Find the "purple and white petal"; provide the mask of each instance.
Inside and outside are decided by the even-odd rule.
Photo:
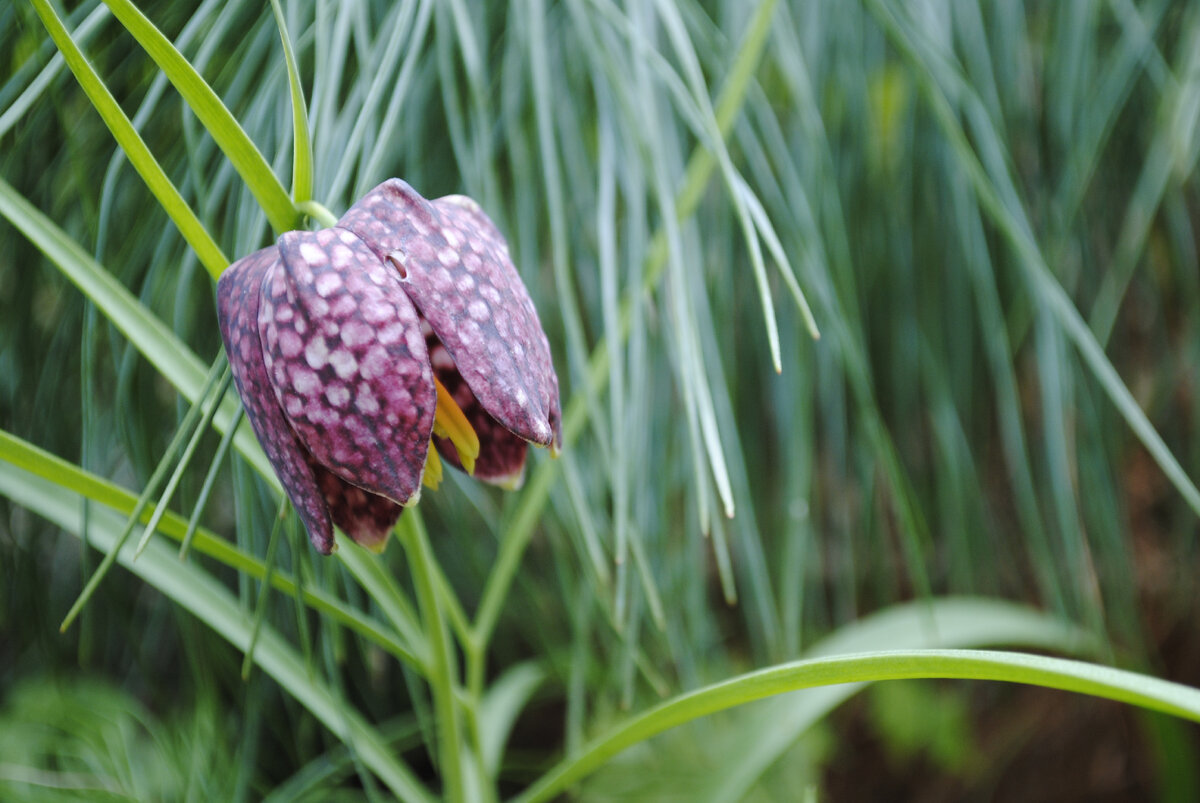
[[[428,330],[426,338],[435,374],[467,418],[479,439],[479,453],[475,460],[473,475],[476,479],[511,490],[517,489],[523,484],[528,443],[504,427],[485,411],[472,391],[459,373],[444,347],[432,332]],[[434,443],[439,453],[458,470],[463,468],[455,446],[449,439],[434,436]]]
[[[237,261],[223,273],[218,283],[217,304],[219,324],[235,383],[253,429],[309,534],[313,546],[323,554],[331,554],[334,544],[329,512],[309,462],[310,455],[296,437],[284,415],[270,382],[262,351],[258,326],[260,292],[264,278],[279,261],[277,248],[270,247],[251,254]]]
[[[396,271],[411,299],[442,342],[483,408],[512,433],[542,446],[561,445],[557,382],[547,341],[530,298],[511,261],[505,241],[477,203],[462,196],[448,196],[430,203],[400,179],[390,179],[372,190],[346,213],[337,225],[353,231]]]
[[[358,544],[374,552],[380,552],[386,544],[391,531],[403,511],[403,507],[382,496],[370,493],[357,486],[346,482],[320,465],[314,464],[313,468],[334,523]]]
[[[313,232],[289,232],[277,241],[281,259],[264,280],[258,322],[266,365],[283,411],[298,436],[317,461],[345,481],[403,505],[418,495],[434,418],[436,398],[427,351],[416,312],[396,277],[359,239],[346,230],[334,228]]]

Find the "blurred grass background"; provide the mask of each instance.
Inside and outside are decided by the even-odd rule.
[[[1044,261],[1188,476],[1200,478],[1200,274],[1195,164],[1200,148],[1200,8],[1170,0],[1035,2],[779,2],[754,84],[721,153],[714,107],[751,13],[746,3],[581,0],[478,5],[447,2],[284,3],[308,98],[316,159],[315,197],[338,213],[382,179],[400,175],[428,197],[461,191],[478,199],[506,233],[552,343],[565,400],[583,394],[591,414],[584,438],[570,451],[501,623],[491,673],[536,656],[552,677],[520,722],[507,773],[516,784],[608,719],[667,693],[796,656],[823,635],[895,602],[934,595],[975,594],[1031,603],[1105,635],[1111,661],[1200,686],[1195,584],[1200,571],[1197,517],[1135,437],[1070,336],[1029,251]],[[76,755],[99,777],[139,776],[148,797],[194,787],[196,750],[228,767],[200,797],[307,789],[358,795],[354,763],[299,706],[260,677],[242,683],[237,652],[147,588],[114,573],[66,636],[56,626],[99,559],[8,500],[0,500],[0,744],[21,742],[38,706],[78,714],[113,704],[131,718],[122,738],[154,740],[163,777],[138,772],[130,751],[91,755],[84,725],[64,724],[46,749]],[[1197,730],[1085,700],[1048,703],[1044,692],[929,683],[880,688],[839,711],[794,746],[754,793],[769,797],[811,785],[833,796],[1009,797],[1031,790],[1101,799],[1196,791]],[[88,250],[207,360],[219,347],[209,277],[127,163],[24,2],[0,6],[0,175]],[[146,483],[185,410],[174,391],[14,228],[0,221],[0,427],[136,491]],[[270,241],[264,215],[209,137],[133,40],[94,2],[63,11],[89,57],[195,211],[232,258]],[[287,185],[292,119],[277,27],[264,4],[208,2],[141,5],[221,95]],[[325,621],[306,622],[280,599],[271,620],[299,640],[311,629],[315,665],[410,747],[429,720],[420,686]],[[422,504],[437,555],[470,611],[513,512],[513,498],[459,481]],[[641,749],[584,787],[588,798],[641,792],[628,778],[683,776],[722,744],[717,722]],[[205,524],[263,555],[274,505],[245,467],[234,461],[206,505]],[[688,159],[695,149],[716,151],[720,165],[693,214],[675,224]],[[298,539],[281,561],[361,604],[361,591]],[[218,439],[209,437],[175,504],[190,512]],[[611,345],[607,389],[588,389],[587,356],[602,337]],[[664,231],[668,257],[662,283],[639,294],[657,231]],[[812,341],[788,283],[793,270],[822,334]],[[6,767],[35,765],[0,749],[0,790],[24,795]],[[754,259],[763,250],[775,311],[765,319]],[[632,291],[637,300],[623,341],[617,300]],[[770,321],[777,321],[780,374],[774,372]],[[252,604],[245,577],[220,573]],[[403,576],[399,549],[385,558]]]

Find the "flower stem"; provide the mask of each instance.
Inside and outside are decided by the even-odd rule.
[[[443,782],[443,794],[445,801],[463,801],[465,787],[461,755],[461,742],[454,688],[455,684],[456,662],[435,584],[438,574],[423,524],[416,516],[401,516],[398,528],[402,543],[407,553],[416,592],[430,647],[430,660],[428,678],[435,706],[439,741],[439,767]]]
[[[314,200],[305,200],[294,204],[297,211],[315,220],[326,228],[336,226],[337,218],[328,208]]]

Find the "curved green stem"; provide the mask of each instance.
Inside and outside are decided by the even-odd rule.
[[[1128,703],[1200,722],[1200,689],[1114,668],[1072,660],[1017,653],[977,650],[915,650],[853,654],[793,662],[742,675],[674,698],[624,722],[551,770],[517,799],[523,803],[550,799],[605,763],[611,757],[629,747],[677,725],[742,704],[798,689],[847,683],[923,678],[989,680],[1022,683],[1075,692]]]
[[[337,217],[323,205],[312,199],[298,202],[295,205],[296,210],[318,222],[323,226],[328,227],[332,227],[336,225],[337,221]]]

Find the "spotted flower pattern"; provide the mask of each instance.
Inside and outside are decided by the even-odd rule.
[[[528,442],[556,450],[562,445],[558,388],[546,337],[502,236],[474,200],[457,195],[427,201],[404,182],[393,178],[372,190],[329,230],[285,233],[273,246],[243,257],[223,274],[217,287],[219,322],[236,383],[250,421],[315,546],[324,555],[334,548],[332,524],[366,547],[381,550],[403,507],[418,500],[422,483],[435,487],[441,471],[437,454],[480,479],[511,488],[522,482]]]

